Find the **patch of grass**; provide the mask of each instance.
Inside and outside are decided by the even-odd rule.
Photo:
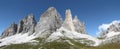
[[[51,43],[46,43],[43,45],[35,45],[37,46],[26,44],[15,44],[3,47],[4,48],[0,48],[1,49],[40,49],[38,48],[45,49],[120,49],[120,44],[116,43],[106,44],[107,45],[102,45],[95,47],[90,46],[86,46],[82,44],[76,42],[72,42],[76,45],[71,45],[65,42],[49,42]]]
[[[52,42],[49,42],[45,43],[45,40],[40,38],[33,39],[39,41],[37,44],[38,45],[33,45],[29,43],[19,44],[14,44],[6,46],[0,47],[0,49],[120,49],[120,44],[118,43],[112,43],[98,46],[95,47],[91,46],[87,46],[86,44],[82,44],[77,41],[73,40],[74,39],[64,38],[65,37],[61,38],[61,42],[54,42],[56,41]],[[65,40],[69,40],[72,44],[75,44],[73,45],[69,44],[68,42],[64,42]],[[62,40],[63,40],[63,41],[62,42]]]

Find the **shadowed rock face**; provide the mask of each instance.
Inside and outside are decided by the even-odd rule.
[[[62,20],[61,16],[54,7],[50,7],[46,12],[41,15],[40,20],[37,25],[35,29],[36,33],[36,34],[40,36],[39,34],[46,34],[47,33],[48,34],[54,32],[59,28],[61,27],[63,21]]]
[[[107,29],[110,33],[110,31],[119,32],[120,32],[120,23],[115,23],[117,24],[113,24]]]
[[[83,34],[87,34],[85,27],[85,25],[82,21],[81,23],[76,15],[73,21],[73,23],[75,27],[75,31],[76,31]]]
[[[102,31],[100,36],[106,38],[107,34],[112,32],[117,33],[119,33],[120,31],[120,23],[113,23],[115,24],[111,24],[107,29],[108,30]]]
[[[22,32],[23,28],[23,21],[21,20],[18,25],[17,32],[18,33]]]
[[[11,36],[15,34],[16,34],[17,30],[17,24],[13,23],[12,23],[10,27],[2,33],[2,38],[9,36]]]
[[[28,33],[29,31],[29,35],[33,34],[35,31],[36,20],[35,19],[33,14],[29,14],[31,15],[28,15],[28,17],[26,17],[22,20],[19,22],[18,27],[17,24],[14,23],[12,24],[11,25],[8,29],[3,32],[2,36],[3,38],[9,36],[13,35],[17,33]]]
[[[18,29],[17,33],[22,33],[20,32],[25,33],[29,32],[29,34],[30,34],[34,33],[35,29],[36,21],[33,14],[29,14],[31,15],[28,15],[28,19],[26,16],[23,20],[22,19],[18,25]]]

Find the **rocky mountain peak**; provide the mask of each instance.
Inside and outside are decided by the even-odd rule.
[[[17,30],[17,24],[16,24],[13,22],[8,29],[3,32],[2,34],[2,38],[9,36],[11,36],[15,34],[16,34]]]
[[[63,27],[71,31],[75,31],[75,29],[72,18],[71,10],[69,9],[67,10],[66,11],[66,18],[62,26]]]
[[[33,14],[30,14],[30,16],[29,14],[27,18],[26,16],[23,20],[22,19],[18,25],[18,32],[16,33],[22,33],[20,32],[24,33],[31,32],[30,34],[34,32],[34,28],[36,24],[36,21]]]
[[[109,36],[116,34],[119,34],[120,32],[120,22],[111,22],[113,23],[109,24],[109,27],[105,30],[101,31],[100,37],[101,36],[103,38],[107,38],[109,34]]]
[[[62,27],[65,27],[63,28],[67,29],[71,31],[76,31],[77,32],[84,33],[85,35],[86,32],[84,23],[79,21],[78,17],[76,15],[74,19],[74,21],[72,17],[71,10],[69,9],[67,9],[65,15],[66,13],[66,18],[64,22],[63,22],[62,18],[60,14],[56,9],[57,8],[51,7],[47,9],[40,17],[40,19],[38,23],[37,24],[33,14],[29,14],[29,15],[25,17],[21,20],[20,21],[18,24],[18,27],[17,25],[15,33],[29,33],[30,35],[34,33],[35,35],[39,36],[43,36],[43,37],[47,35],[49,35],[56,31],[58,29]]]
[[[78,17],[76,16],[78,15],[76,15],[73,21],[73,23],[75,27],[75,31],[76,31],[83,34],[87,34],[85,27],[85,26],[84,22],[79,21]]]
[[[47,11],[54,11],[55,10],[56,12],[56,8],[54,7],[49,7]]]
[[[68,9],[66,11],[66,18],[68,21],[72,21],[72,16],[71,11],[72,10]]]
[[[62,24],[62,20],[61,16],[54,7],[49,7],[51,8],[47,8],[49,9],[47,10],[40,16],[40,20],[39,21],[37,24],[36,29],[35,27],[36,33],[37,35],[42,34],[40,33],[47,35],[45,34],[49,34],[55,31],[56,31],[56,29],[60,28]]]
[[[107,30],[109,31],[120,32],[120,23],[115,23],[117,24],[113,24],[110,26],[109,27]]]
[[[76,14],[73,20],[74,21],[79,21],[78,16]]]

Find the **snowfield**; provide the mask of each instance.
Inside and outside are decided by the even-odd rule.
[[[96,43],[92,46],[96,46],[100,44],[101,42],[102,41],[98,39],[89,35],[85,34],[78,33],[74,31],[70,31],[62,27],[55,32],[50,35],[46,40],[47,42],[51,42],[57,40],[61,37],[66,37],[72,39],[79,39],[83,38],[94,41]],[[21,34],[18,34],[11,36],[1,39],[0,40],[1,44],[0,42],[0,46],[8,45],[13,44],[18,44],[30,42],[35,42],[35,40],[32,40],[38,37],[36,36],[38,35],[34,36],[34,34],[29,36],[29,34],[27,33],[23,33],[25,34],[19,33]],[[60,31],[66,31],[64,33]],[[41,36],[42,36],[42,35],[41,34]],[[69,43],[70,43],[70,42],[69,41]],[[71,44],[72,44],[72,43],[71,42]]]
[[[1,44],[0,42],[0,47],[6,45],[15,44],[19,44],[29,42],[33,42],[35,41],[31,39],[37,38],[36,37],[32,35],[31,36],[27,36],[30,34],[26,33],[23,33],[25,34],[19,33],[21,34],[18,34],[11,36],[1,39],[0,40]]]
[[[62,27],[55,32],[50,35],[46,40],[48,42],[52,42],[56,40],[58,40],[62,37],[66,37],[72,39],[76,39],[74,40],[79,39],[84,39],[82,38],[93,41],[94,42],[96,43],[91,46],[99,46],[97,45],[101,44],[102,41],[106,41],[105,40],[101,40],[97,38],[91,36],[87,34],[82,34],[74,31],[70,31]],[[0,46],[8,45],[13,44],[18,44],[30,42],[35,42],[35,40],[32,40],[38,37],[38,35],[34,36],[34,34],[29,36],[29,33],[23,33],[25,34],[19,33],[21,34],[18,34],[11,36],[1,39],[0,40],[1,44],[0,42]],[[107,37],[107,38],[120,34],[120,32],[111,32],[106,35]],[[73,45],[69,40],[68,43],[72,44]],[[63,33],[63,31],[64,31],[64,32]],[[42,35],[41,34],[41,36],[42,36]],[[84,41],[83,40],[83,42],[84,42]],[[81,43],[82,43],[82,42],[81,41]]]
[[[91,46],[96,46],[100,45],[103,41],[105,41],[109,38],[114,36],[120,34],[120,32],[113,32],[113,31],[108,33],[107,35],[106,33],[106,37],[108,38],[101,40],[99,39],[91,36],[87,34],[82,34],[74,31],[70,31],[62,27],[59,29],[57,29],[57,31],[52,33],[48,38],[46,38],[47,43],[48,42],[52,42],[58,40],[62,37],[66,37],[74,40],[85,39],[90,40],[94,42],[96,42]],[[34,34],[29,36],[29,33],[23,33],[25,34],[19,33],[21,34],[18,34],[8,37],[1,39],[0,40],[1,44],[0,42],[0,46],[8,45],[13,44],[19,44],[29,42],[35,42],[35,40],[32,40],[38,37],[38,35],[35,36]],[[70,41],[66,41],[69,43],[73,45]],[[41,36],[46,36],[43,34],[41,34]],[[79,41],[79,42],[83,43],[80,41]],[[84,42],[84,41],[83,40],[83,42]]]
[[[107,34],[106,35],[107,38],[109,38],[114,36],[120,34],[120,32],[116,32],[112,31],[113,32],[110,32]]]
[[[96,43],[92,46],[98,46],[101,42],[102,41],[98,39],[89,35],[85,34],[78,33],[74,31],[70,31],[62,27],[58,30],[56,31],[58,32],[53,32],[55,33],[51,34],[51,37],[50,35],[48,39],[47,37],[47,41],[50,42],[54,41],[60,38],[61,37],[67,37],[71,39],[79,39],[83,38],[91,40],[95,42]],[[62,31],[65,31],[65,33],[60,32]]]

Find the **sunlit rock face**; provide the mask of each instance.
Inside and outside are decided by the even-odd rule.
[[[75,28],[73,23],[72,16],[70,9],[69,9],[67,10],[66,11],[66,18],[62,26],[63,27],[71,31],[75,31]]]
[[[74,19],[73,18],[73,23],[75,27],[75,31],[79,33],[86,34],[87,34],[84,22],[79,21],[78,17],[76,15]]]
[[[63,22],[61,16],[54,7],[49,7],[51,8],[47,8],[49,9],[40,16],[40,20],[37,25],[35,29],[36,33],[35,31],[36,35],[41,36],[43,36],[41,34],[47,35],[45,34],[50,34],[60,28]]]
[[[12,23],[10,27],[2,33],[2,38],[9,36],[11,36],[15,34],[16,34],[17,30],[17,24],[13,23]]]
[[[77,16],[76,15],[74,19],[73,20],[72,15],[70,9],[66,10],[66,18],[62,26],[63,27],[71,31],[75,31],[83,34],[87,34],[86,31],[84,22],[80,22]]]

